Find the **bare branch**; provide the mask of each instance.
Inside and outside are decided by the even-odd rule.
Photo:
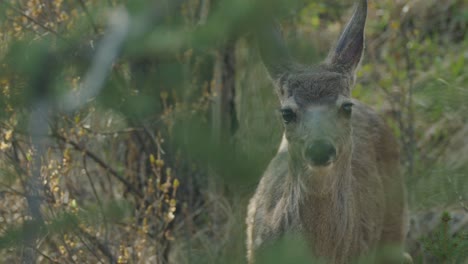
[[[102,202],[97,193],[94,183],[90,174],[88,170],[87,164],[87,160],[86,156],[83,156],[83,166],[85,173],[92,188],[93,193],[96,198],[97,202],[102,214],[103,219],[103,223],[105,231],[104,232],[104,237],[107,244],[108,241],[108,223],[107,219]],[[110,263],[111,263],[115,262],[113,257],[108,255],[109,259]]]
[[[81,146],[78,143],[64,137],[58,134],[53,134],[52,136],[64,142],[69,144],[75,148],[77,150],[82,152],[87,156],[90,158],[107,171],[121,182],[124,184],[129,191],[137,195],[138,197],[142,198],[144,197],[140,190],[137,189],[121,175],[114,169],[100,158],[99,159],[98,155]]]
[[[91,26],[96,34],[100,33],[99,32],[97,27],[93,19],[93,18],[90,13],[83,0],[77,0],[85,13],[88,18],[89,23],[90,21]]]
[[[52,33],[53,34],[59,38],[63,40],[65,40],[65,38],[61,36],[58,32],[53,29],[46,26],[30,16],[25,13],[21,10],[17,8],[3,0],[2,0],[2,4],[6,5],[7,6],[19,14],[24,17],[31,22],[42,28],[48,32]]]

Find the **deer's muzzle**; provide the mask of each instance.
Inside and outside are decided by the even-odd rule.
[[[306,148],[305,157],[311,162],[313,166],[327,166],[335,160],[336,156],[336,150],[334,146],[329,141],[323,140],[316,140]]]

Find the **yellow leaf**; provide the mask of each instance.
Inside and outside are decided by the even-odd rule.
[[[5,140],[9,141],[12,137],[13,130],[9,130],[7,131],[6,131],[4,136]]]
[[[178,179],[174,179],[173,183],[173,187],[176,188],[178,188],[180,184],[179,180]]]
[[[172,222],[172,221],[175,217],[175,216],[172,212],[168,212],[166,215],[166,223],[168,223]]]
[[[2,141],[1,143],[0,141],[0,150],[5,151],[3,150],[7,150],[10,146],[10,145]]]
[[[159,159],[157,160],[156,161],[156,166],[160,168],[162,168],[164,165],[164,161]]]

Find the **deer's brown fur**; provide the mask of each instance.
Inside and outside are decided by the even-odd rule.
[[[364,28],[367,10],[367,1],[361,0],[352,18],[326,61],[315,67],[302,66],[291,60],[277,31],[265,29],[259,37],[261,55],[276,88],[282,108],[294,113],[294,120],[285,123],[285,133],[278,152],[267,168],[248,207],[247,226],[247,246],[249,263],[253,263],[257,252],[263,247],[289,233],[302,234],[307,241],[313,255],[324,258],[330,263],[348,263],[352,260],[371,253],[382,246],[395,245],[402,255],[405,234],[406,210],[405,192],[401,173],[398,143],[385,123],[372,109],[349,97],[354,82],[355,70],[361,58],[364,44]],[[328,163],[317,165],[310,161],[304,153],[307,147],[314,148],[317,141],[326,141],[334,148],[336,156],[330,154]],[[345,103],[352,103],[352,115],[346,116],[342,109]]]

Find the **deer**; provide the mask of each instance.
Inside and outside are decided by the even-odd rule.
[[[367,0],[359,0],[355,6],[354,13],[346,25],[337,42],[324,61],[316,65],[304,65],[296,61],[289,52],[276,23],[266,23],[257,34],[259,53],[280,101],[280,110],[284,131],[278,151],[267,167],[248,206],[246,219],[247,227],[247,261],[252,264],[259,251],[288,234],[297,234],[303,237],[311,254],[330,263],[349,263],[364,256],[373,254],[376,250],[390,245],[397,250],[399,257],[380,260],[370,263],[412,263],[411,257],[403,251],[407,226],[407,211],[406,192],[400,166],[399,144],[388,125],[369,107],[349,96],[355,82],[357,69],[360,63],[364,49],[364,32],[367,15]]]

